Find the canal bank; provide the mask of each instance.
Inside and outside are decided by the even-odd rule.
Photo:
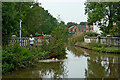
[[[105,53],[116,54],[120,54],[120,47],[111,46],[107,45],[94,42],[89,43],[81,42],[76,42],[74,45],[74,46],[79,47],[86,49],[95,51]]]
[[[41,79],[48,78],[120,78],[120,74],[119,76],[120,71],[119,66],[120,68],[120,55],[116,54],[103,54],[92,51],[91,51],[84,49],[76,47],[70,46],[66,48],[66,53],[67,53],[66,57],[68,58],[59,61],[51,62],[39,62],[39,63],[36,67],[32,67],[27,69],[24,69],[12,72],[13,73],[8,73],[3,75],[3,78],[43,78]]]
[[[120,54],[120,51],[114,52],[116,51],[110,51],[112,52],[108,51],[105,51],[97,49],[92,48],[94,49],[90,48],[89,48],[79,45],[75,45],[75,47],[79,47],[85,49],[94,51],[99,52],[106,53],[119,54]],[[111,47],[111,49],[112,49],[112,48]]]
[[[111,42],[111,43],[115,41],[110,40],[112,41],[108,41],[108,43],[104,44],[99,41],[97,43],[97,39],[96,38],[94,39],[93,40],[92,36],[90,40],[85,38],[85,33],[81,33],[79,34],[74,34],[69,37],[69,44],[72,46],[80,47],[86,49],[95,51],[105,53],[107,53],[120,54],[120,46],[116,44],[118,46],[112,45],[111,46],[109,42]],[[101,39],[102,41],[104,40],[102,39]],[[119,38],[118,41],[119,43]]]

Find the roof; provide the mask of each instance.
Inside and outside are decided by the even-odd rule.
[[[77,27],[81,30],[86,30],[86,26],[84,25],[77,25]]]

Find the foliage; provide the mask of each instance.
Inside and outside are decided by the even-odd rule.
[[[90,37],[95,37],[99,35],[98,33],[94,32],[87,32],[84,34]]]
[[[75,34],[72,35],[69,40],[71,45],[74,45],[78,42],[83,42],[84,41],[84,37],[85,33],[81,33],[77,35]]]
[[[29,31],[29,34],[27,35],[31,34],[35,35],[36,31],[38,33],[40,33],[44,32],[46,34],[50,34],[52,31],[55,25],[56,27],[57,23],[57,20],[56,19],[52,17],[53,16],[49,14],[47,10],[43,10],[45,9],[40,6],[37,5],[35,6],[34,7],[29,10],[31,11],[27,14],[26,18],[27,17],[24,22],[25,22],[25,27],[26,25],[25,30]]]
[[[35,47],[28,48],[30,47],[26,48],[28,47],[22,47],[17,44],[13,45],[15,46],[9,45],[11,46],[4,46],[2,52],[2,73],[4,73],[12,71],[19,68],[24,68],[28,66],[33,65],[38,62],[38,60],[42,59],[47,58],[46,54],[43,50],[39,49],[38,49]]]
[[[101,30],[103,31],[103,34],[109,34],[110,33],[110,29],[113,28],[113,22],[117,23],[118,25],[118,21],[120,21],[119,17],[120,19],[120,9],[119,11],[120,5],[119,7],[120,2],[86,2],[85,5],[86,5],[85,10],[85,14],[88,14],[88,25],[95,23],[97,24],[95,25],[99,25]]]
[[[79,26],[80,25],[86,25],[88,23],[86,22],[80,22]]]
[[[54,58],[59,58],[60,59],[65,57],[65,42],[67,42],[67,39],[68,35],[67,37],[68,33],[67,35],[67,29],[64,28],[66,27],[62,24],[59,25],[55,28],[54,29],[52,32],[52,35],[55,37],[52,37],[49,41],[49,42],[48,44],[45,40],[42,44],[42,49],[46,51],[48,54],[49,58],[56,57]]]
[[[114,27],[110,29],[110,34],[113,36],[120,37],[120,26],[116,25],[117,26],[112,26]]]
[[[111,46],[113,47],[99,43],[92,42],[88,44],[87,47],[88,47],[95,50],[100,51],[113,52],[120,52],[120,49],[117,47]]]
[[[104,45],[99,43],[93,42],[92,42],[87,45],[91,48],[96,47],[100,48],[101,47],[107,47]]]
[[[14,3],[2,3],[2,24],[3,22],[2,29],[2,33],[3,37],[7,35],[10,36],[13,34],[17,35],[18,37],[19,31],[19,25],[20,19],[24,20],[26,17],[25,16],[27,15],[27,11],[29,11],[30,7],[30,5],[33,3],[23,3],[17,2],[19,3],[12,2]]]
[[[2,32],[3,40],[2,38],[3,43],[7,42],[8,38],[12,36],[13,34],[17,36],[19,36],[20,26],[20,18],[22,21],[22,27],[21,29],[22,33],[22,37],[26,36],[30,36],[28,35],[33,34],[34,37],[36,32],[37,33],[39,34],[43,32],[47,34],[50,34],[51,33],[53,29],[58,23],[57,19],[53,17],[49,12],[48,14],[48,11],[41,7],[39,3],[32,2],[28,2],[24,3],[20,2],[4,3],[3,1],[2,6],[2,24],[3,22],[2,28]],[[6,37],[6,41],[5,39]]]
[[[68,22],[66,26],[67,26],[68,29],[69,27],[79,25],[77,23],[73,22]]]

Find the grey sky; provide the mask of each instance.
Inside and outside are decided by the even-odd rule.
[[[85,10],[85,5],[84,4],[86,0],[38,0],[38,2],[42,3],[42,7],[46,9],[44,10],[48,10],[48,12],[52,15],[57,18],[59,14],[61,19],[61,20],[65,22],[65,23],[70,22],[74,22],[79,23],[83,21],[87,21],[87,15],[83,14],[85,13],[84,8]]]

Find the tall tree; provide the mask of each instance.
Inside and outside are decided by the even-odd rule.
[[[47,34],[50,34],[54,26],[55,27],[57,23],[57,20],[50,14],[49,14],[47,10],[43,10],[45,9],[38,5],[33,5],[33,6],[30,11],[27,15],[25,21],[24,20],[26,28],[29,32],[29,34],[33,34],[33,35],[37,32],[38,33],[42,33],[43,32]]]
[[[66,26],[67,26],[68,28],[72,26],[79,25],[77,23],[73,22],[68,22]]]
[[[79,26],[80,25],[86,25],[88,23],[86,22],[80,22]]]
[[[3,17],[2,22],[3,26],[2,24],[2,28],[3,34],[2,32],[3,37],[8,36],[12,36],[10,35],[14,34],[18,36],[19,30],[19,25],[20,19],[24,20],[25,18],[25,14],[26,16],[28,9],[29,11],[30,5],[33,3],[18,3],[12,2],[14,3],[2,3],[2,19]]]
[[[109,34],[110,32],[110,30],[113,26],[113,22],[116,22],[118,24],[117,20],[118,22],[119,13],[118,15],[119,11],[118,13],[119,7],[120,2],[103,2],[105,3],[101,2],[86,2],[85,5],[86,5],[85,10],[85,14],[88,14],[88,25],[95,23],[97,23],[97,25],[99,25],[101,30],[103,31],[103,34]]]
[[[20,20],[22,20],[22,29],[21,27],[22,32],[22,36],[29,36],[31,34],[35,35],[35,33],[40,33],[45,32],[43,33],[50,34],[52,32],[53,28],[57,26],[57,24],[61,24],[57,21],[57,19],[52,16],[48,11],[41,7],[40,3],[30,2],[24,2],[26,3],[18,2],[15,2],[11,3],[2,3],[2,29],[3,33],[2,34],[3,38],[3,42],[8,42],[4,40],[6,39],[4,38],[8,38],[10,37],[14,34],[15,36],[16,34],[18,38],[19,37],[20,29]]]

